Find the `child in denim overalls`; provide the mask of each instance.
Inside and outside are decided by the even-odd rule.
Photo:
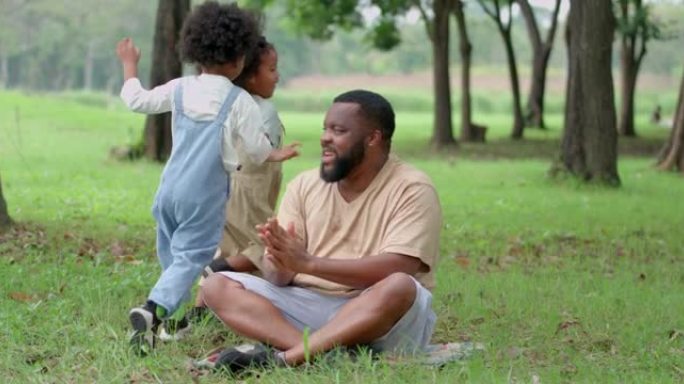
[[[136,352],[144,354],[153,348],[159,324],[173,314],[188,297],[191,286],[206,265],[210,263],[220,240],[225,217],[224,208],[229,192],[230,172],[239,169],[235,146],[239,143],[252,162],[259,164],[265,161],[283,161],[297,155],[296,144],[274,150],[262,127],[262,119],[257,106],[251,96],[231,82],[243,70],[245,55],[253,49],[260,34],[258,23],[253,15],[233,4],[223,5],[213,2],[207,2],[197,7],[187,18],[181,34],[181,53],[186,62],[199,64],[202,75],[179,78],[148,91],[143,89],[137,77],[137,63],[141,54],[130,39],[124,39],[117,45],[117,53],[123,65],[125,81],[120,95],[129,108],[137,112],[150,113],[172,112],[173,148],[161,178],[153,206],[153,214],[157,222],[157,252],[163,272],[143,306],[131,310],[129,316],[133,332],[130,342]]]
[[[282,164],[278,162],[253,164],[245,160],[240,170],[231,174],[231,195],[226,208],[226,221],[219,249],[213,261],[204,270],[203,275],[220,271],[257,272],[265,249],[254,226],[264,223],[273,216],[282,180]],[[261,111],[266,131],[273,148],[281,147],[285,129],[271,100],[279,80],[278,63],[278,54],[274,46],[262,36],[250,56],[246,61],[244,69],[234,82],[251,94]],[[165,322],[160,332],[160,339],[164,341],[180,340],[190,331],[192,324],[203,320],[208,311],[199,292],[192,307],[181,320]],[[238,147],[238,154],[242,155],[242,148]]]

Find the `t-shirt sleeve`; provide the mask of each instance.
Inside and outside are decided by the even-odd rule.
[[[151,114],[167,112],[171,111],[173,106],[173,94],[179,79],[175,79],[149,90],[144,89],[138,78],[130,78],[123,84],[120,96],[128,108],[136,112]]]
[[[425,183],[414,183],[406,188],[402,193],[392,215],[383,240],[383,244],[380,253],[395,253],[419,258],[425,264],[432,269],[439,255],[439,243],[442,224],[442,215],[441,208],[437,194],[433,186]]]
[[[280,148],[282,143],[283,125],[275,107],[269,100],[263,100],[260,108],[264,122],[264,129],[273,148]]]
[[[244,91],[236,101],[236,105],[231,114],[230,122],[233,126],[234,133],[242,142],[242,148],[251,161],[256,164],[262,164],[268,157],[273,149],[265,133],[263,123],[263,119],[258,106],[251,97]],[[233,135],[223,135],[225,137],[233,139]]]

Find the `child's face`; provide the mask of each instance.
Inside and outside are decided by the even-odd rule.
[[[279,74],[277,68],[277,62],[278,60],[277,53],[273,48],[262,54],[260,65],[257,70],[257,71],[248,81],[249,88],[248,91],[266,99],[272,97],[277,83],[279,79]]]

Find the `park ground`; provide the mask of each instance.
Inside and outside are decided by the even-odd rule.
[[[562,116],[560,96],[550,96],[549,131],[529,130],[524,141],[509,141],[510,118],[506,112],[507,99],[495,91],[476,95],[476,122],[489,125],[487,145],[467,144],[451,151],[433,152],[427,144],[430,132],[429,92],[386,91],[397,107],[398,125],[393,150],[431,176],[440,196],[445,217],[433,304],[439,318],[433,342],[472,341],[484,343],[486,350],[465,361],[452,363],[438,369],[408,361],[330,359],[308,367],[254,373],[243,380],[273,383],[478,382],[630,382],[663,383],[684,381],[684,235],[684,178],[655,170],[652,164],[669,131],[647,121],[655,98],[672,104],[675,94],[653,93],[640,97],[637,120],[638,139],[620,139],[619,170],[623,185],[618,189],[584,185],[572,179],[549,179],[547,172],[558,153]],[[225,382],[227,378],[214,375],[199,376],[189,369],[189,362],[216,347],[242,341],[214,321],[201,325],[186,342],[162,345],[152,356],[140,359],[127,352],[127,310],[143,301],[159,272],[154,250],[154,223],[149,211],[162,166],[148,161],[125,162],[108,157],[112,146],[133,144],[139,139],[143,117],[127,112],[115,97],[81,93],[40,94],[0,91],[0,172],[11,215],[18,225],[0,238],[0,279],[4,287],[0,296],[0,373],[6,383],[156,382]],[[299,172],[317,166],[319,153],[318,137],[328,99],[317,100],[303,92],[283,91],[278,95],[288,140],[303,142],[302,156],[284,165],[286,182]],[[326,97],[335,93],[327,88],[320,91]]]

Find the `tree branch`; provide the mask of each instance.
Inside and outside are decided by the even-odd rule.
[[[424,9],[420,0],[414,0],[413,2],[414,4],[418,9],[425,24],[426,32],[430,40],[434,41],[435,36],[434,27],[434,23],[432,22],[427,14],[426,10]]]
[[[557,0],[553,11],[552,16],[551,24],[547,33],[545,44],[547,48],[553,46],[553,42],[555,37],[556,29],[557,31],[559,9],[560,11],[561,0]]]

